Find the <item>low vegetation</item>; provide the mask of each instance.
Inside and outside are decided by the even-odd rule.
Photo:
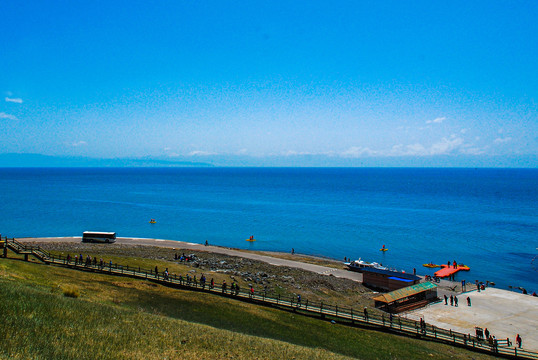
[[[210,294],[170,288],[146,281],[52,266],[10,258],[0,258],[0,312],[3,322],[0,332],[0,358],[71,359],[175,359],[180,358],[281,359],[329,359],[350,358],[373,359],[471,359],[485,359],[490,357],[446,345],[336,324],[286,311],[260,306]],[[139,262],[141,266],[179,266],[168,260],[114,253],[113,247],[102,250],[102,256],[130,264]],[[68,289],[74,290],[79,297],[65,296]],[[214,273],[225,277],[229,274]]]

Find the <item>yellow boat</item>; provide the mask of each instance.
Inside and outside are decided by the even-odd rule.
[[[254,235],[250,236],[251,237],[245,240],[251,242],[257,241],[256,240],[256,238],[255,240],[253,236]]]
[[[149,222],[149,223],[154,224],[156,223],[156,220],[155,219],[151,219]]]
[[[441,266],[440,265],[432,264],[434,263],[430,263],[428,264],[423,264],[424,267],[432,268],[436,268]]]

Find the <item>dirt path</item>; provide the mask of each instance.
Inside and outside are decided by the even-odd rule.
[[[170,240],[139,238],[117,238],[117,244],[155,246],[162,247],[215,253],[261,261],[276,266],[284,266],[302,269],[315,273],[349,279],[358,282],[362,282],[362,274],[342,269],[306,263],[304,262],[278,258],[267,255],[263,255],[224,247],[214,246]],[[16,240],[30,242],[70,242],[74,243],[82,241],[80,237],[51,237],[47,238],[21,238]]]

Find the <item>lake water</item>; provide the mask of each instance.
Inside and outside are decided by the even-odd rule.
[[[538,260],[534,260],[537,254],[538,240],[538,169],[426,169],[404,168],[60,168],[2,168],[0,172],[0,234],[10,237],[80,236],[84,230],[114,231],[121,237],[146,237],[202,243],[207,239],[211,244],[255,250],[290,251],[339,259],[348,257],[380,262],[394,268],[426,274],[434,273],[421,265],[430,261],[440,264],[455,260],[471,267],[471,271],[457,274],[456,280],[493,280],[498,287],[521,286],[531,291],[538,291]],[[253,234],[257,242],[244,241]],[[384,252],[379,251],[383,244],[390,250]],[[156,225],[148,223],[151,218],[157,219]]]

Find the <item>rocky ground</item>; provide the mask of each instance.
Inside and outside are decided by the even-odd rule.
[[[242,285],[251,284],[258,289],[266,289],[267,294],[273,294],[290,295],[301,294],[302,298],[317,302],[322,301],[328,304],[335,304],[360,308],[364,306],[373,307],[373,302],[371,298],[377,294],[358,282],[329,275],[323,275],[296,268],[284,266],[276,266],[260,261],[239,257],[200,251],[184,250],[180,248],[169,248],[141,245],[109,244],[107,245],[77,242],[36,242],[34,244],[57,254],[81,254],[95,256],[106,260],[107,256],[138,258],[179,263],[174,257],[184,255],[193,255],[193,261],[181,262],[181,265],[187,267],[186,272],[197,273],[210,273],[234,280]]]

